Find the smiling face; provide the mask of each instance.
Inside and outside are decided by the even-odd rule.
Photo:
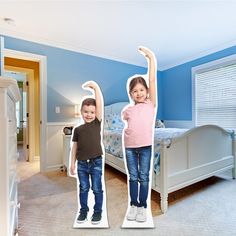
[[[85,123],[89,123],[95,120],[96,114],[96,107],[93,105],[83,105],[82,110],[81,108],[81,113],[82,117],[85,122]]]
[[[146,100],[148,93],[147,89],[146,88],[143,84],[139,83],[137,83],[133,88],[130,93],[131,97],[134,101],[136,103],[142,103]]]

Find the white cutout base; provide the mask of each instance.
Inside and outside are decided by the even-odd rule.
[[[127,209],[126,213],[122,226],[122,228],[155,228],[154,226],[152,214],[150,207],[147,207],[146,212],[147,210],[147,220],[144,222],[138,222],[134,220],[134,221],[127,220],[127,215],[129,211],[130,207],[130,205]]]
[[[79,200],[79,182],[77,178],[77,192],[78,206],[78,211],[75,218],[73,226],[73,228],[109,228],[108,220],[107,216],[106,197],[106,190],[104,182],[104,175],[102,175],[103,196],[102,218],[100,223],[96,224],[92,224],[91,222],[91,218],[93,213],[94,199],[94,195],[91,189],[90,190],[88,196],[88,203],[89,211],[87,217],[87,221],[86,221],[82,223],[77,223],[77,218],[79,214],[80,207]]]

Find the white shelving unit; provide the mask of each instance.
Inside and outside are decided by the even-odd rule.
[[[67,135],[63,134],[63,162],[64,168],[67,172],[67,176],[70,176],[69,170],[70,160],[70,156],[71,146],[70,148],[71,135]]]
[[[0,234],[6,236],[11,236],[16,234],[18,225],[18,209],[20,205],[18,202],[17,191],[18,180],[17,173],[17,131],[16,120],[15,103],[21,99],[19,89],[16,80],[7,78],[0,77],[0,110],[1,108],[0,117],[0,180],[1,180],[0,189]]]

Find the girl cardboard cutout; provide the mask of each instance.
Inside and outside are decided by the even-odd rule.
[[[139,52],[146,57],[148,64],[148,76],[135,76],[128,79],[127,84],[127,89],[130,101],[130,104],[123,109],[122,114],[122,118],[125,123],[125,127],[123,131],[123,151],[125,159],[125,165],[128,176],[128,207],[122,227],[125,228],[154,228],[150,205],[151,182],[151,178],[153,158],[153,144],[154,122],[156,116],[157,104],[157,81],[156,58],[152,51],[144,47],[139,47]]]

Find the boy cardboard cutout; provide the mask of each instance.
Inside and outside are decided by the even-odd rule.
[[[102,94],[98,85],[94,81],[90,81],[83,84],[83,88],[91,91],[94,95],[94,97],[89,97],[87,96],[83,99],[81,107],[81,113],[84,123],[73,129],[70,172],[70,173],[77,176],[77,185],[78,205],[80,208],[76,216],[74,223],[74,228],[108,228],[106,204],[106,194],[104,180],[104,166],[105,162],[104,157],[104,147],[101,139],[102,135],[101,130],[103,130],[103,101]]]

